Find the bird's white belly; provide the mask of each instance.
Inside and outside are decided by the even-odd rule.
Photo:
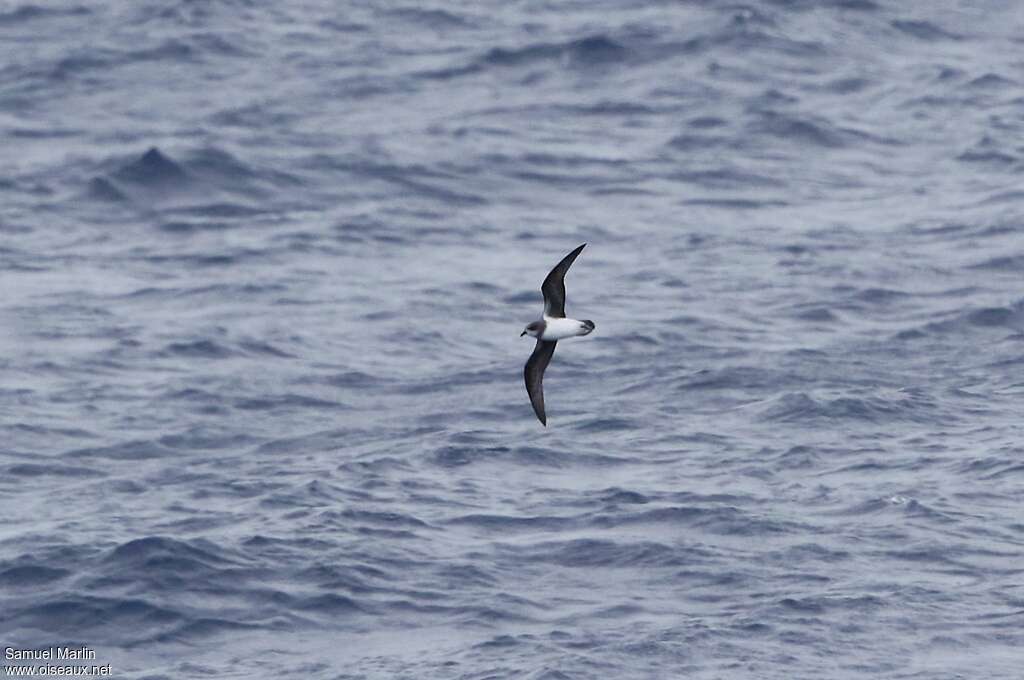
[[[542,340],[551,341],[579,335],[584,333],[585,326],[578,320],[566,318],[557,318],[545,317],[546,326],[541,337]]]

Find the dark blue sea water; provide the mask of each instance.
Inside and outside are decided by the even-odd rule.
[[[27,649],[86,644],[122,678],[409,678],[978,679],[1024,678],[1024,8],[1014,0],[899,2],[886,0],[385,2],[153,0],[25,3],[0,0],[0,646]],[[533,342],[518,333],[540,313],[540,283],[550,267],[582,241],[590,243],[568,275],[568,314],[597,322],[593,336],[561,342],[546,378],[548,428],[536,422],[521,381]]]

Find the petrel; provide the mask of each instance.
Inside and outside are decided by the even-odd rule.
[[[558,340],[575,336],[586,336],[594,330],[595,324],[589,320],[578,320],[565,317],[565,292],[564,277],[569,268],[586,245],[584,243],[568,254],[552,269],[543,282],[541,289],[544,300],[544,309],[542,319],[529,323],[521,334],[537,338],[535,348],[525,365],[524,372],[526,387],[533,408],[542,425],[546,426],[546,418],[542,383],[544,372],[551,359]]]

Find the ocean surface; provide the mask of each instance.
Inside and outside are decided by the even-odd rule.
[[[0,647],[24,650],[87,645],[117,678],[490,679],[1020,679],[1024,674],[1024,9],[1017,0],[483,1],[473,3],[185,1],[0,2]],[[546,376],[547,429],[532,415],[521,370],[535,343],[518,335],[541,311],[540,281],[563,254],[588,242],[567,278],[569,315],[596,321],[592,336],[561,342]]]

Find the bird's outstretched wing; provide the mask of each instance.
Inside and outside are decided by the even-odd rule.
[[[546,426],[546,420],[542,381],[544,373],[553,355],[557,341],[544,341],[538,339],[534,350],[525,365],[524,372],[526,387],[534,410],[542,425]]]
[[[543,282],[541,290],[544,297],[544,316],[559,318],[565,318],[565,294],[564,276],[578,255],[587,244],[585,242],[567,255],[552,269]]]

